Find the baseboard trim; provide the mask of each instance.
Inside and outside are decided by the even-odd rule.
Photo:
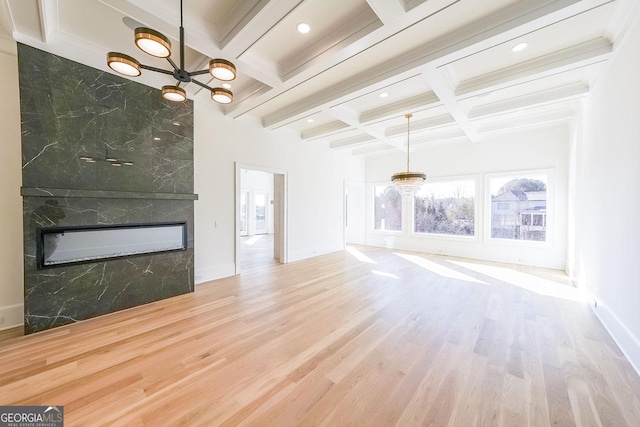
[[[2,321],[0,321],[0,330],[8,329],[24,325],[24,304],[18,304],[10,306],[0,307],[0,318],[2,318]]]
[[[311,258],[345,250],[342,246],[338,247],[327,247],[319,249],[318,248],[296,251],[290,251],[288,255],[289,256],[288,261],[293,262]]]
[[[195,283],[196,285],[210,281],[219,279],[235,275],[236,268],[235,263],[226,264],[202,269],[195,270]]]
[[[599,297],[590,291],[592,297],[590,306],[602,324],[611,336],[634,369],[640,376],[640,342],[617,317],[607,304],[602,301]]]

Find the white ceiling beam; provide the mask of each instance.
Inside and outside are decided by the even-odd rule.
[[[429,92],[414,96],[391,104],[365,111],[361,114],[360,119],[362,123],[367,123],[385,120],[405,113],[409,111],[423,110],[423,109],[436,107],[441,105],[440,99],[431,91]]]
[[[227,52],[236,58],[240,58],[248,49],[262,38],[280,21],[303,3],[303,0],[260,0],[252,10],[240,19],[232,29],[228,31],[222,40],[221,44]]]
[[[521,83],[565,71],[585,67],[596,63],[605,61],[611,54],[613,46],[606,38],[599,38],[519,64],[461,82],[456,91],[456,96],[462,98],[485,92],[510,86],[516,83]]]
[[[431,0],[422,7],[414,9],[411,14],[407,14],[389,26],[385,26],[371,33],[327,59],[310,67],[290,78],[282,85],[256,101],[253,105],[240,108],[232,105],[228,113],[237,118],[284,94],[300,85],[321,75],[325,72],[342,63],[393,37],[414,24],[430,18],[459,0]],[[365,72],[366,76],[358,76],[359,80],[351,79],[349,86],[342,95],[352,96],[359,89],[352,87],[354,83],[368,82],[359,86],[361,90],[369,86],[376,85],[370,78],[376,74],[376,69],[370,72]],[[396,69],[382,76],[378,75],[377,83],[380,84],[386,79],[396,79],[399,74],[403,74],[402,70]],[[333,90],[338,91],[346,85],[340,85],[340,87]],[[315,106],[320,106],[325,103],[320,102]],[[407,54],[407,60],[412,59]],[[563,0],[567,1],[579,1],[577,0]],[[409,69],[414,67],[406,67]]]
[[[376,139],[385,139],[384,130],[375,126],[365,126],[361,121],[358,113],[355,111],[343,105],[338,105],[329,108],[325,108],[326,112],[336,118],[350,125],[351,127],[369,135]]]
[[[283,80],[287,80],[304,71],[318,64],[326,61],[346,48],[382,26],[382,24],[377,18],[373,12],[366,10],[370,13],[362,13],[347,22],[339,28],[337,28],[328,35],[314,44],[309,46],[298,54],[291,57],[282,65],[283,73]]]
[[[273,61],[260,55],[255,52],[252,52],[245,55],[241,58],[235,61],[238,70],[254,79],[263,83],[271,88],[279,86],[282,82],[280,67]]]
[[[452,86],[445,77],[442,69],[437,69],[433,67],[423,67],[423,75],[429,85],[444,105],[471,142],[479,142],[480,138],[475,124],[471,123],[467,114],[456,98],[454,90]]]
[[[499,115],[512,111],[517,111],[525,108],[551,104],[579,98],[586,96],[589,91],[588,85],[582,82],[550,89],[532,94],[509,99],[488,104],[472,108],[469,114],[469,119],[474,120]]]
[[[406,13],[403,0],[366,0],[369,5],[374,12],[382,22],[382,23],[386,25],[397,19]]]
[[[350,128],[350,126],[343,122],[336,120],[323,125],[319,126],[303,131],[301,135],[302,139],[306,140],[313,139],[323,136],[330,135],[337,132]]]
[[[411,122],[411,132],[417,134],[421,132],[438,128],[456,123],[451,115],[446,114],[439,116]],[[385,137],[394,137],[400,135],[406,134],[406,124],[395,126],[388,128],[385,133]]]
[[[496,120],[490,123],[481,124],[479,127],[479,132],[484,135],[504,133],[524,129],[536,127],[537,128],[544,127],[570,121],[575,117],[575,111],[570,108],[562,108],[551,111],[543,111],[534,114],[516,115],[506,115],[499,120]]]
[[[265,9],[265,7],[270,7],[272,11],[277,9],[283,5],[275,1],[263,0],[254,1],[248,0],[236,0],[232,9],[224,19],[217,30],[220,36],[220,44],[222,48],[226,48],[228,52],[237,53],[244,51],[248,43],[249,45],[255,41],[255,35],[261,35],[269,25],[272,20],[269,19],[270,13],[269,9]],[[247,37],[247,31],[255,30],[254,37]],[[256,19],[259,15],[262,19]]]
[[[350,147],[361,145],[365,143],[370,142],[376,140],[371,135],[365,134],[361,134],[363,135],[359,135],[330,142],[330,149],[335,149],[352,148]]]
[[[479,46],[485,48],[502,43],[532,31],[532,26],[543,27],[568,17],[576,13],[575,8],[568,7],[580,2],[576,0],[557,0],[540,5],[540,0],[530,0],[514,4],[494,16],[489,16],[411,51],[394,58],[365,72],[344,80],[340,84],[299,101],[263,117],[263,121],[267,128],[289,120],[293,117],[304,115],[304,111],[320,107],[325,104],[338,102],[357,92],[392,78],[404,78],[410,73],[427,64],[438,66],[448,63],[475,52]],[[278,96],[292,88],[288,85],[295,83],[295,79],[290,79],[274,96]],[[235,118],[250,110],[232,112]],[[395,68],[390,69],[389,63],[395,64]],[[260,103],[267,102],[267,98]]]

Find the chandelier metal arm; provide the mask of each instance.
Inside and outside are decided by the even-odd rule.
[[[210,91],[211,91],[214,89],[209,86],[196,80],[192,79],[191,82],[196,84],[201,87]]]
[[[166,70],[155,67],[140,64],[140,68],[147,70],[165,74],[172,75],[174,74],[174,72],[170,70]]]
[[[215,79],[226,81],[234,80],[236,76],[236,66],[229,61],[219,58],[210,60],[208,70],[186,71],[185,66],[185,33],[183,23],[183,1],[180,0],[179,55],[179,65],[171,59],[171,42],[167,37],[155,30],[145,27],[139,27],[134,30],[135,38],[135,44],[144,52],[154,57],[167,59],[173,70],[164,69],[142,64],[131,56],[118,52],[107,52],[107,64],[112,70],[130,77],[140,77],[142,69],[172,76],[176,82],[172,85],[163,85],[162,90],[162,97],[170,101],[183,101],[187,98],[185,90],[179,86],[183,83],[188,83],[192,82],[201,87],[210,91],[212,100],[222,104],[227,104],[233,102],[233,94],[227,87],[211,87],[192,78],[196,76],[210,74]]]
[[[204,70],[199,70],[191,72],[189,72],[189,75],[192,76],[202,75],[206,74],[210,74],[208,69],[202,69]]]
[[[166,57],[167,60],[174,69],[174,70],[179,71],[181,71],[180,70],[175,63],[170,57]]]

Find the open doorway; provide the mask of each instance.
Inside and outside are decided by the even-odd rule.
[[[236,164],[236,274],[243,272],[268,268],[278,264],[287,262],[286,243],[286,173],[266,168]]]

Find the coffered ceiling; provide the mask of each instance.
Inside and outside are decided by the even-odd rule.
[[[231,83],[235,102],[219,107],[222,113],[235,119],[256,121],[268,129],[286,129],[301,136],[301,143],[327,142],[333,150],[351,150],[354,156],[403,149],[406,132],[405,113],[412,112],[412,142],[417,148],[454,141],[480,142],[491,135],[513,129],[529,129],[569,121],[574,117],[577,101],[587,95],[605,61],[611,56],[615,42],[638,9],[634,0],[213,0],[184,0],[185,54],[187,70],[205,69],[210,58],[225,58],[237,64],[238,78]],[[172,39],[174,60],[178,62],[179,0],[3,0],[2,21],[5,51],[10,38],[109,72],[104,58],[109,50],[128,53],[147,65],[168,68],[166,61],[148,57],[133,45],[133,28],[143,25],[157,30]],[[174,83],[170,77],[145,70],[138,80],[155,87]],[[190,98],[211,103],[207,91],[192,83],[184,86]],[[300,34],[295,27],[303,21],[312,27],[308,34]],[[514,45],[526,43],[524,50],[513,51]],[[199,80],[215,87],[220,84],[203,78]]]

